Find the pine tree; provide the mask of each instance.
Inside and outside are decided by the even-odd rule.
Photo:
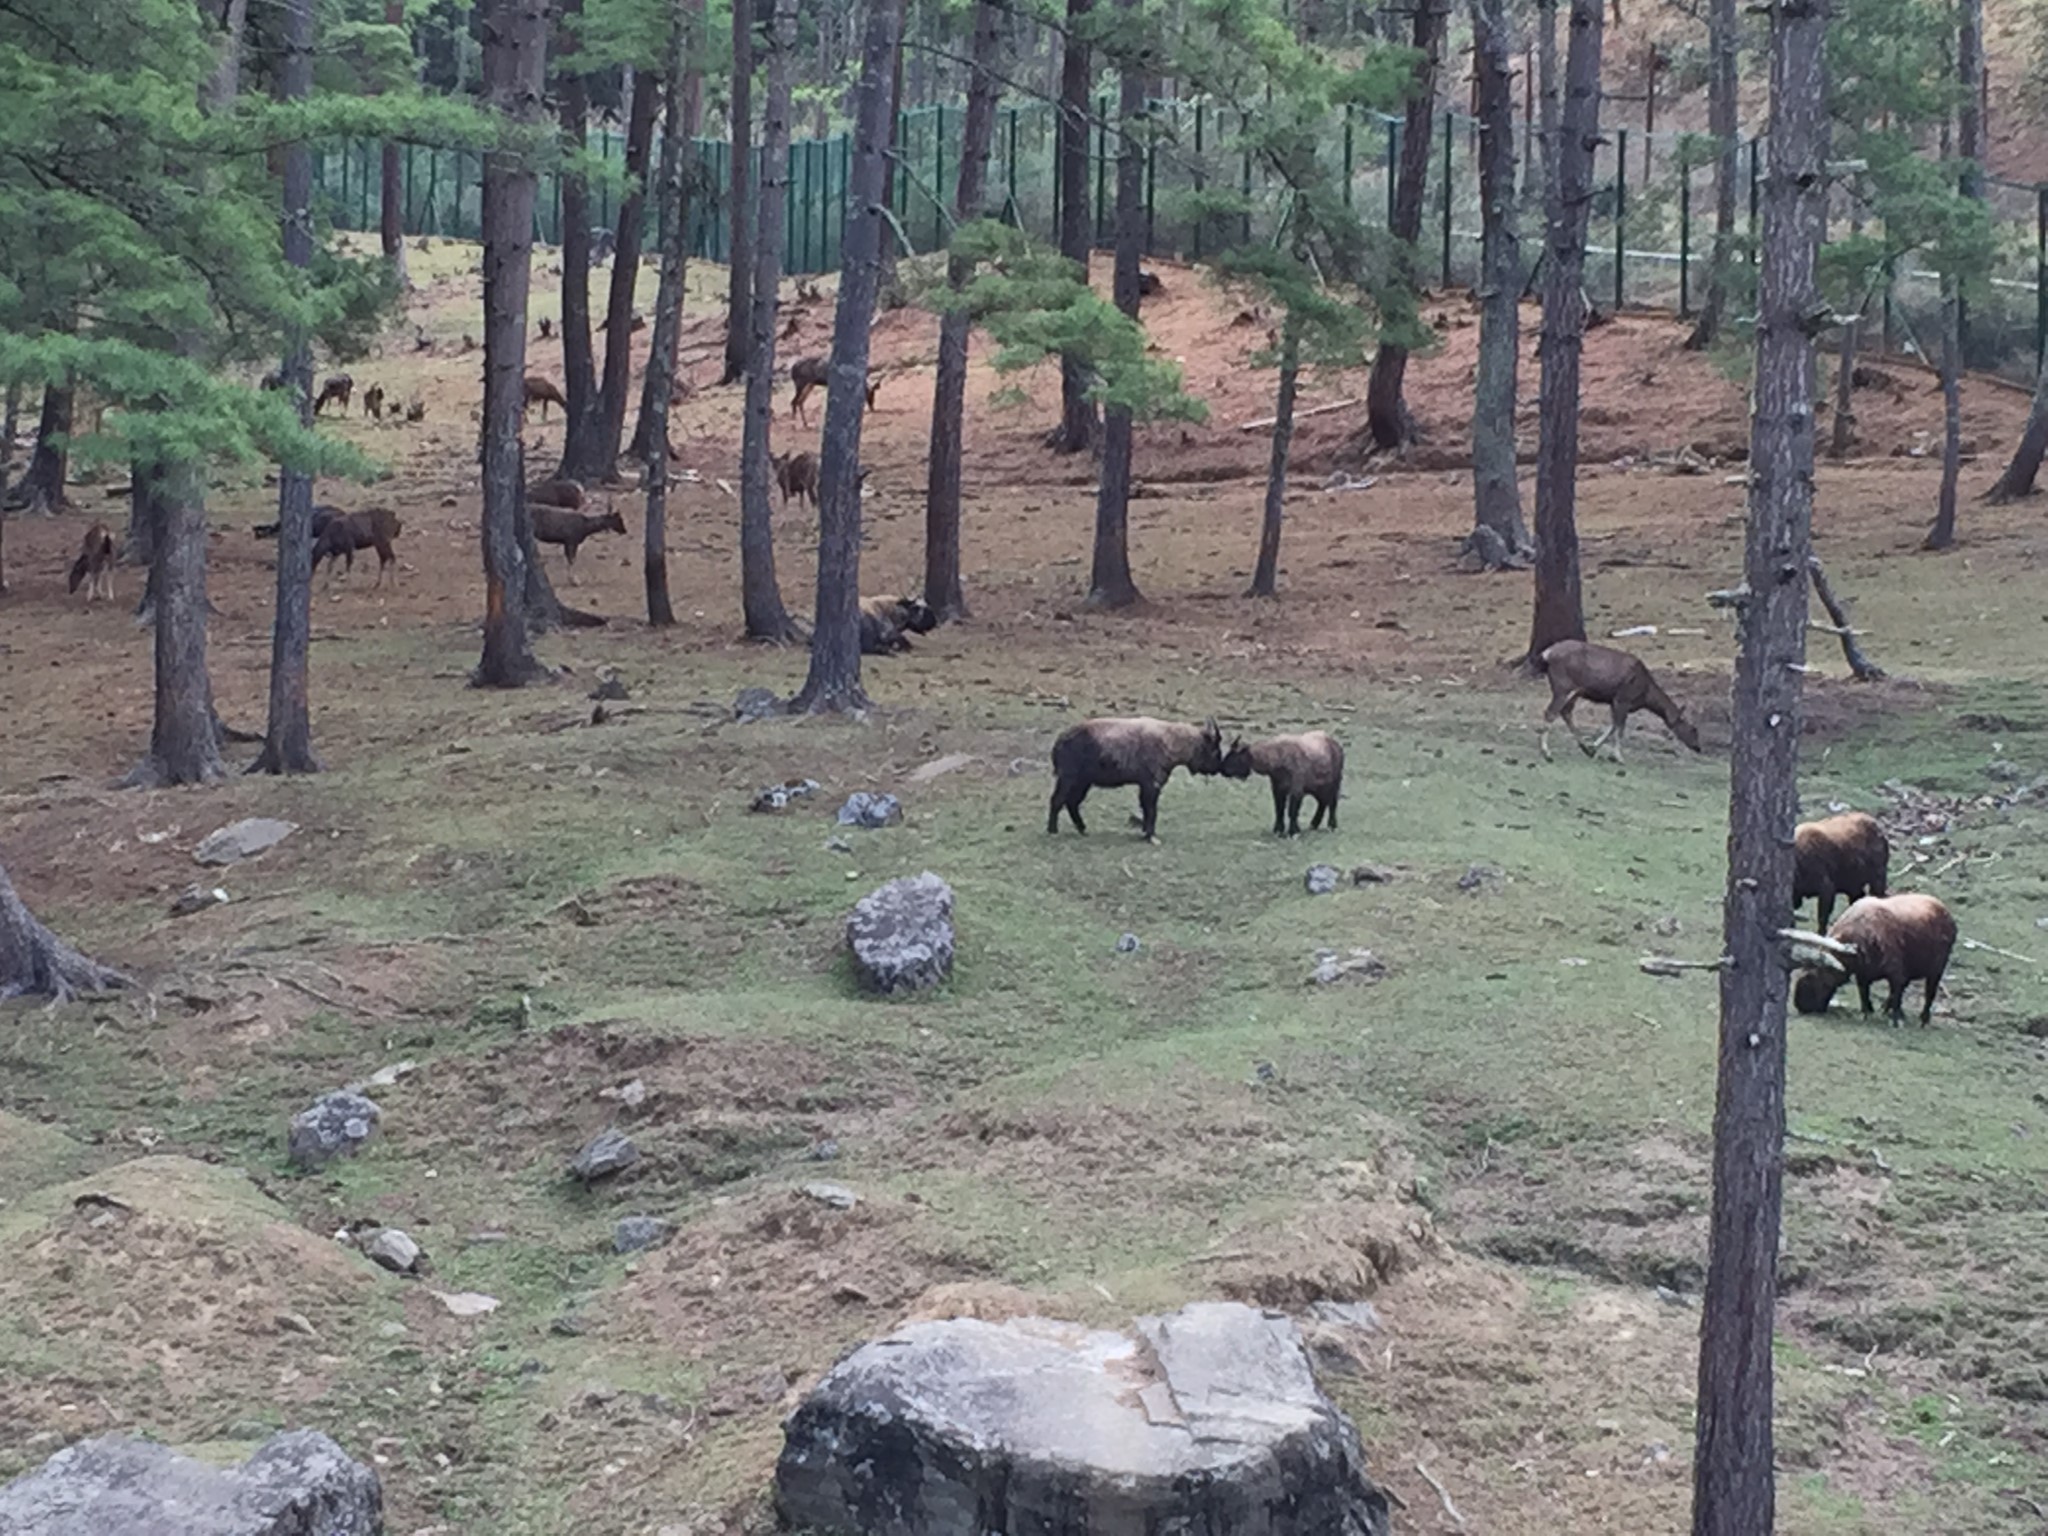
[[[1719,336],[1732,278],[1738,182],[1740,175],[1738,126],[1739,38],[1736,0],[1709,0],[1708,21],[1711,60],[1709,78],[1709,126],[1715,145],[1715,224],[1707,288],[1695,326],[1685,345],[1696,350],[1711,346]]]
[[[732,73],[730,91],[731,146],[728,208],[729,250],[729,293],[724,372],[720,383],[730,384],[744,377],[749,366],[754,332],[752,313],[754,286],[752,271],[753,237],[757,224],[756,200],[751,191],[753,174],[751,93],[754,70],[754,0],[731,0]]]
[[[1533,550],[1522,513],[1517,481],[1515,420],[1519,353],[1519,301],[1522,284],[1522,265],[1515,207],[1512,85],[1502,0],[1473,0],[1474,64],[1477,75],[1482,243],[1480,283],[1481,320],[1472,427],[1475,524],[1467,546],[1488,570],[1521,565]]]
[[[1414,0],[1413,39],[1415,70],[1402,129],[1391,229],[1394,237],[1405,245],[1409,286],[1419,288],[1419,254],[1415,248],[1420,232],[1433,136],[1437,83],[1450,0]],[[1409,441],[1414,429],[1402,394],[1409,348],[1397,339],[1381,344],[1368,380],[1367,425],[1374,446],[1381,450],[1397,449]]]
[[[611,467],[602,439],[602,406],[599,396],[592,330],[591,292],[591,215],[588,177],[581,162],[587,146],[588,89],[581,35],[586,0],[562,0],[556,20],[555,83],[564,164],[557,178],[561,217],[560,333],[562,341],[564,444],[557,475],[593,484],[607,475]]]
[[[1061,215],[1059,243],[1063,256],[1079,265],[1085,283],[1094,242],[1088,179],[1088,143],[1092,121],[1088,96],[1093,82],[1092,25],[1093,0],[1067,0],[1063,40],[1055,173],[1059,180]],[[1085,362],[1077,353],[1061,356],[1062,420],[1049,436],[1049,444],[1061,453],[1077,453],[1097,447],[1100,424]]]

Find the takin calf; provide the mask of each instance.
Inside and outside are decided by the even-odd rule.
[[[1047,825],[1048,834],[1057,833],[1060,811],[1065,810],[1078,834],[1087,832],[1079,809],[1091,789],[1137,786],[1140,800],[1140,825],[1146,841],[1155,841],[1159,795],[1176,768],[1185,767],[1197,774],[1212,776],[1222,772],[1224,758],[1220,730],[1213,718],[1200,726],[1143,717],[1090,719],[1067,729],[1057,739],[1051,752],[1056,781],[1051,799]]]
[[[808,501],[814,510],[817,506],[818,468],[815,457],[809,451],[801,451],[793,455],[776,455],[772,460],[776,480],[782,494],[783,505],[787,505],[793,495],[801,502]]]
[[[1907,987],[1916,980],[1925,982],[1920,1023],[1929,1024],[1936,994],[1957,938],[1957,924],[1946,906],[1932,895],[1916,894],[1865,897],[1852,903],[1825,935],[1793,933],[1788,936],[1799,959],[1817,958],[1823,968],[1804,971],[1796,981],[1792,999],[1801,1014],[1824,1013],[1837,989],[1852,979],[1858,987],[1863,1014],[1872,1013],[1871,986],[1880,978],[1890,985],[1886,1012],[1895,1025],[1903,1023],[1903,1000]]]
[[[335,562],[344,562],[344,573],[352,573],[354,552],[374,547],[378,555],[378,576],[373,588],[381,586],[387,567],[395,567],[394,542],[403,529],[399,516],[388,508],[377,507],[346,514],[332,507],[318,506],[313,511],[313,544],[311,570],[317,571],[323,558],[328,564],[328,580],[333,581]]]
[[[623,535],[627,530],[622,514],[613,509],[597,516],[542,504],[531,507],[534,534],[537,541],[562,547],[572,573],[577,552],[582,542],[600,532],[615,532]]]
[[[880,656],[911,650],[908,634],[929,634],[938,624],[937,614],[923,599],[915,597],[863,599],[859,614],[860,647],[862,654]]]
[[[84,536],[80,554],[69,569],[68,590],[73,594],[89,580],[87,595],[88,605],[99,597],[112,602],[114,596],[112,575],[117,556],[116,546],[110,531],[104,523],[95,521]]]
[[[1826,933],[1837,895],[1854,901],[1868,895],[1885,896],[1890,843],[1878,821],[1863,812],[1851,812],[1797,825],[1795,832],[1794,908],[1809,899],[1817,899],[1816,929]]]
[[[1601,746],[1611,743],[1616,763],[1621,763],[1621,742],[1628,716],[1642,710],[1658,715],[1680,742],[1696,753],[1701,750],[1698,730],[1656,681],[1645,664],[1628,652],[1569,639],[1552,644],[1537,657],[1537,669],[1549,679],[1553,698],[1544,714],[1545,728],[1540,747],[1548,760],[1548,723],[1561,718],[1587,756],[1596,757]],[[1580,700],[1611,706],[1612,724],[1590,746],[1578,733],[1571,712]]]
[[[1268,738],[1251,744],[1236,739],[1222,760],[1221,771],[1224,776],[1242,781],[1255,772],[1268,777],[1272,790],[1275,836],[1300,835],[1299,814],[1305,797],[1317,802],[1309,830],[1320,828],[1327,813],[1330,830],[1337,831],[1337,811],[1344,765],[1343,745],[1325,732],[1313,731]]]

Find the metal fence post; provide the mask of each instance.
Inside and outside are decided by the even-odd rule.
[[[1453,197],[1452,178],[1454,122],[1452,113],[1447,109],[1444,114],[1442,185],[1442,224],[1441,285],[1447,288],[1451,283],[1452,209]]]
[[[1618,312],[1624,305],[1624,276],[1625,266],[1627,129],[1617,129],[1615,200],[1615,238],[1614,307]]]
[[[1690,315],[1689,290],[1690,231],[1691,225],[1691,169],[1688,159],[1681,153],[1679,190],[1680,194],[1680,295],[1679,312],[1681,319]]]

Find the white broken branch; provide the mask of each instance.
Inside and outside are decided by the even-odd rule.
[[[1465,1518],[1456,1506],[1445,1487],[1422,1463],[1417,1462],[1416,1471],[1437,1495],[1444,1511],[1460,1531],[1466,1530]]]
[[[1297,421],[1344,409],[1359,404],[1357,398],[1353,397],[1296,411],[1293,418]],[[1237,424],[1234,430],[1247,432],[1271,428],[1277,424],[1278,416],[1269,416]]]
[[[1643,973],[1656,976],[1678,976],[1690,971],[1720,971],[1726,969],[1732,961],[1726,955],[1711,961],[1686,960],[1662,955],[1647,955],[1638,960],[1639,968]]]

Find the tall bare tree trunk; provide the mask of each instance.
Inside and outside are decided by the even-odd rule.
[[[1513,93],[1503,0],[1474,0],[1472,9],[1479,115],[1479,166],[1482,209],[1481,318],[1472,433],[1476,523],[1471,544],[1489,568],[1498,568],[1533,552],[1521,508],[1517,483],[1515,421],[1519,342],[1519,297],[1523,279],[1515,203]]]
[[[611,465],[605,450],[593,339],[590,286],[591,222],[588,179],[573,160],[587,148],[588,82],[577,58],[584,0],[560,0],[555,51],[555,82],[562,149],[567,160],[558,173],[561,220],[561,267],[560,310],[564,395],[564,443],[557,474],[593,484],[609,474]]]
[[[2048,455],[2048,365],[2040,370],[2025,428],[2007,468],[1986,497],[1993,504],[2003,504],[2032,494],[2044,455]]]
[[[1550,193],[1546,237],[1541,355],[1540,416],[1535,519],[1535,597],[1529,653],[1532,665],[1548,646],[1563,639],[1585,639],[1575,514],[1580,369],[1586,313],[1583,271],[1591,199],[1594,150],[1599,140],[1600,65],[1604,0],[1572,0],[1557,170]]]
[[[69,436],[73,426],[75,391],[68,385],[46,385],[43,394],[37,432],[27,471],[12,498],[27,512],[41,515],[69,509],[67,492]]]
[[[1961,307],[1960,285],[1954,273],[1943,273],[1940,286],[1942,338],[1940,364],[1940,380],[1944,406],[1944,443],[1937,516],[1921,547],[1928,551],[1941,551],[1954,546],[1960,466],[1961,422],[1960,393],[1961,353]]]
[[[240,74],[249,0],[201,0],[202,17],[212,30],[216,62],[214,72],[201,90],[200,105],[209,114],[230,109],[240,90]]]
[[[382,144],[380,171],[380,234],[382,254],[391,267],[396,282],[401,291],[408,285],[403,222],[404,192],[401,146],[396,140],[387,140]],[[384,18],[387,25],[404,26],[404,0],[386,0]]]
[[[880,281],[885,223],[881,198],[892,125],[888,108],[891,66],[900,53],[903,0],[870,0],[856,110],[854,155],[849,175],[848,208],[820,460],[820,540],[814,629],[807,680],[790,707],[796,713],[838,713],[863,710],[868,702],[862,686],[859,635],[860,453],[871,328]],[[794,15],[779,42],[794,44]]]
[[[1791,908],[1808,589],[1806,579],[1814,478],[1816,363],[1807,321],[1819,306],[1818,254],[1825,232],[1828,130],[1825,85],[1826,4],[1792,0],[1772,11],[1770,174],[1764,192],[1748,525],[1733,702],[1733,746],[1721,1002],[1708,1277],[1702,1313],[1692,1528],[1694,1536],[1754,1536],[1774,1530],[1773,1329],[1784,1154],[1787,969],[1778,934]]]
[[[1417,243],[1420,234],[1431,150],[1438,73],[1450,0],[1416,0],[1412,44],[1417,53],[1416,70],[1404,116],[1391,228],[1398,245],[1401,280],[1418,290],[1422,287]],[[1378,349],[1368,381],[1367,424],[1374,446],[1382,451],[1401,447],[1412,437],[1413,425],[1402,396],[1408,348],[1383,341]]]
[[[5,519],[9,488],[8,480],[19,422],[19,411],[21,391],[19,384],[11,384],[6,388],[3,420],[5,425],[0,427],[0,598],[8,594],[4,554]]]
[[[754,286],[751,267],[753,234],[758,225],[752,188],[752,143],[751,90],[754,67],[753,13],[755,0],[732,0],[731,169],[728,205],[730,237],[730,280],[724,372],[720,383],[731,384],[747,373],[754,329],[751,318]]]
[[[1537,84],[1536,141],[1528,146],[1523,178],[1523,206],[1533,220],[1541,222],[1555,171],[1557,115],[1556,44],[1557,0],[1537,0],[1534,18]]]
[[[1130,568],[1128,549],[1128,510],[1133,454],[1133,418],[1128,406],[1111,406],[1105,409],[1093,556],[1088,603],[1097,608],[1122,608],[1140,600]],[[1117,159],[1113,299],[1120,311],[1136,320],[1140,303],[1140,264],[1144,238],[1143,181],[1148,79],[1134,59],[1120,60],[1119,142]],[[1134,14],[1140,0],[1118,0],[1118,10]]]
[[[517,151],[500,148],[485,154],[483,193],[485,352],[482,452],[482,544],[486,583],[483,653],[472,680],[477,687],[523,687],[542,671],[531,651],[529,629],[531,530],[525,507],[521,433],[524,408],[525,349],[537,176]],[[493,0],[486,26],[483,66],[486,100],[511,126],[531,128],[541,119],[549,0]]]
[[[1849,316],[1841,327],[1836,365],[1835,398],[1829,457],[1840,460],[1847,457],[1853,444],[1855,419],[1853,404],[1853,386],[1860,320],[1859,316]]]
[[[943,623],[968,615],[961,574],[961,496],[964,401],[970,319],[963,311],[948,311],[941,320],[928,465],[924,597]],[[975,8],[972,59],[955,207],[956,219],[963,224],[980,217],[998,93],[994,72],[1002,39],[1003,12],[996,0],[979,0]],[[969,264],[956,257],[949,261],[948,284],[958,292],[972,275]]]
[[[662,99],[660,76],[651,71],[637,71],[630,99],[624,167],[632,183],[620,206],[608,297],[605,361],[601,395],[601,421],[598,430],[603,452],[604,478],[615,479],[615,462],[623,433],[631,380],[634,304],[642,250],[654,124]]]
[[[684,165],[699,84],[694,68],[697,32],[702,22],[704,0],[676,0],[665,64],[666,90],[660,161],[656,187],[660,280],[636,442],[643,460],[646,497],[643,548],[643,572],[649,625],[671,627],[675,621],[668,583],[666,536],[666,503],[668,483],[667,408],[674,384],[686,263],[689,190]]]
[[[1733,264],[1738,181],[1741,173],[1737,121],[1738,109],[1739,21],[1736,0],[1710,0],[1708,12],[1710,58],[1709,87],[1709,128],[1716,145],[1715,194],[1715,224],[1708,281],[1697,321],[1685,345],[1692,350],[1706,349],[1718,338],[1726,307]]]
[[[318,772],[321,767],[311,748],[308,677],[312,543],[313,478],[304,471],[282,467],[279,474],[279,530],[267,732],[262,750],[248,771],[275,774]],[[283,184],[283,254],[288,265],[302,272],[310,270],[313,254],[311,149],[302,138],[285,146]],[[307,100],[312,90],[316,0],[286,0],[283,18],[283,57],[279,74],[281,99],[290,102]],[[310,427],[313,379],[311,339],[303,333],[294,336],[281,369],[302,423]]]
[[[1277,564],[1282,535],[1288,463],[1294,429],[1300,354],[1300,321],[1290,310],[1282,324],[1276,403],[1258,556],[1248,596],[1271,597],[1277,596]]]
[[[196,463],[169,465],[161,481],[162,517],[155,561],[155,692],[152,737],[148,756],[122,781],[131,788],[211,782],[225,775],[207,663],[206,522],[203,473]]]
[[[1956,150],[1961,162],[1959,191],[1963,197],[1981,202],[1985,197],[1984,164],[1986,150],[1982,109],[1985,69],[1983,13],[1983,0],[1958,0],[1956,50],[1958,85]],[[1958,367],[1966,365],[1970,354],[1970,319],[1966,298],[1959,293],[1956,300]]]
[[[127,985],[127,978],[85,956],[61,940],[31,914],[19,898],[4,867],[0,865],[0,1000],[23,996],[50,997],[62,1003],[75,994],[100,992]]]
[[[1089,92],[1093,74],[1090,21],[1094,0],[1067,0],[1056,149],[1061,208],[1059,242],[1062,256],[1080,265],[1082,280],[1087,281],[1093,242],[1088,170],[1088,146],[1091,122]],[[1065,454],[1092,450],[1098,442],[1099,420],[1095,404],[1088,397],[1093,375],[1084,361],[1071,353],[1061,356],[1062,412],[1060,425],[1048,436],[1048,445]]]

